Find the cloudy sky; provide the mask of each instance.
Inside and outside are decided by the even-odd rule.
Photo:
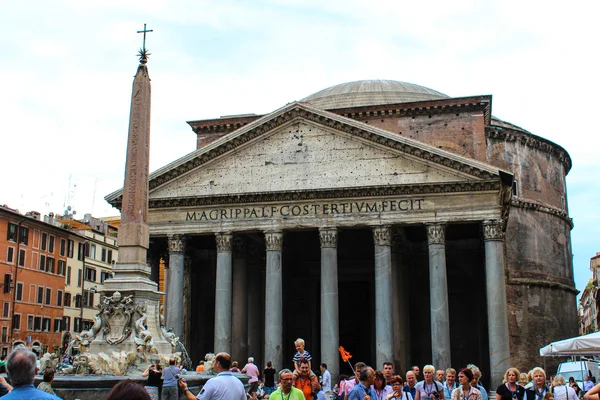
[[[577,288],[582,289],[590,275],[589,260],[600,248],[600,189],[598,103],[598,41],[600,33],[595,2],[501,1],[362,1],[352,0],[228,1],[159,1],[155,0],[19,1],[0,0],[0,119],[1,149],[0,202],[21,211],[62,212],[68,204],[80,214],[91,212],[97,217],[118,214],[102,198],[122,185],[132,78],[138,64],[135,55],[143,38],[135,32],[148,23],[147,46],[152,54],[149,65],[153,85],[151,159],[152,171],[195,149],[195,136],[185,121],[245,113],[266,113],[334,84],[363,79],[392,79],[420,84],[453,96],[493,94],[493,114],[559,144],[569,152],[574,163],[568,179],[570,213],[576,223],[572,235]]]

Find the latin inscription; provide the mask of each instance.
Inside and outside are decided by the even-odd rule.
[[[329,215],[347,215],[365,213],[406,212],[417,211],[422,210],[425,205],[425,199],[403,199],[399,200],[358,201],[335,203],[307,204],[280,205],[274,206],[217,208],[216,209],[196,211],[190,211],[186,213],[185,221],[206,221],[248,219],[275,218],[302,217],[310,216],[315,217]]]

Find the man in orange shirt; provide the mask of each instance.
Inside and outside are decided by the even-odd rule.
[[[298,375],[295,380],[294,386],[302,391],[306,400],[313,400],[313,393],[316,394],[320,389],[320,387],[317,376],[313,374],[309,374],[311,373],[308,361],[303,359],[299,363],[300,370]]]

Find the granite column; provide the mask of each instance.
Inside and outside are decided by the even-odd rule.
[[[265,357],[264,362],[272,361],[274,368],[279,371],[282,367],[283,314],[282,305],[282,254],[283,232],[279,231],[270,231],[265,232],[266,254],[266,268],[265,309],[265,330],[264,334],[265,340]]]
[[[483,229],[485,256],[486,284],[488,319],[488,325],[490,364],[491,387],[495,388],[502,383],[503,375],[510,366],[510,355],[507,308],[505,273],[504,244],[504,233],[502,220],[491,220],[483,222]]]
[[[392,318],[393,320],[392,303],[392,275],[391,244],[392,240],[391,233],[391,228],[388,226],[379,226],[373,228],[375,260],[375,307],[376,313],[375,317],[376,351],[376,365],[381,366],[385,362],[390,360],[394,353]]]
[[[444,370],[451,365],[449,318],[447,279],[445,245],[445,224],[436,224],[426,224],[428,241],[429,259],[430,305],[431,334],[432,344],[432,361],[435,368]]]
[[[339,356],[338,352],[339,344],[339,316],[338,293],[337,239],[337,228],[320,228],[319,231],[321,250],[321,345],[321,362],[326,363],[332,376],[332,382],[337,382],[337,377],[339,373]]]
[[[246,243],[242,238],[236,236],[233,240],[233,283],[232,287],[233,291],[232,296],[232,342],[231,357],[235,360],[246,360],[248,356],[248,292]]]
[[[186,237],[180,234],[168,234],[169,260],[169,268],[167,269],[166,284],[165,313],[166,327],[173,330],[174,334],[178,337],[182,337],[183,333],[183,305],[184,283],[185,259]]]
[[[217,260],[215,306],[214,353],[224,352],[231,353],[232,323],[232,235],[227,233],[216,233]]]
[[[246,250],[248,257],[247,263],[248,269],[247,282],[248,280],[248,297],[247,310],[248,320],[247,324],[248,340],[248,357],[255,357],[255,361],[262,361],[262,347],[263,343],[262,334],[263,326],[262,291],[262,287],[264,283],[263,257],[259,257],[259,252],[255,246],[248,246]],[[262,362],[263,366],[266,363]]]

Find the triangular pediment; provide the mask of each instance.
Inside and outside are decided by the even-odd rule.
[[[151,174],[150,179],[150,202],[159,200],[241,196],[263,193],[293,192],[302,193],[345,189],[378,188],[464,184],[471,185],[499,180],[498,169],[347,118],[311,107],[303,103],[293,103],[255,121],[203,148],[199,149]],[[112,204],[120,204],[121,190],[106,197]]]

